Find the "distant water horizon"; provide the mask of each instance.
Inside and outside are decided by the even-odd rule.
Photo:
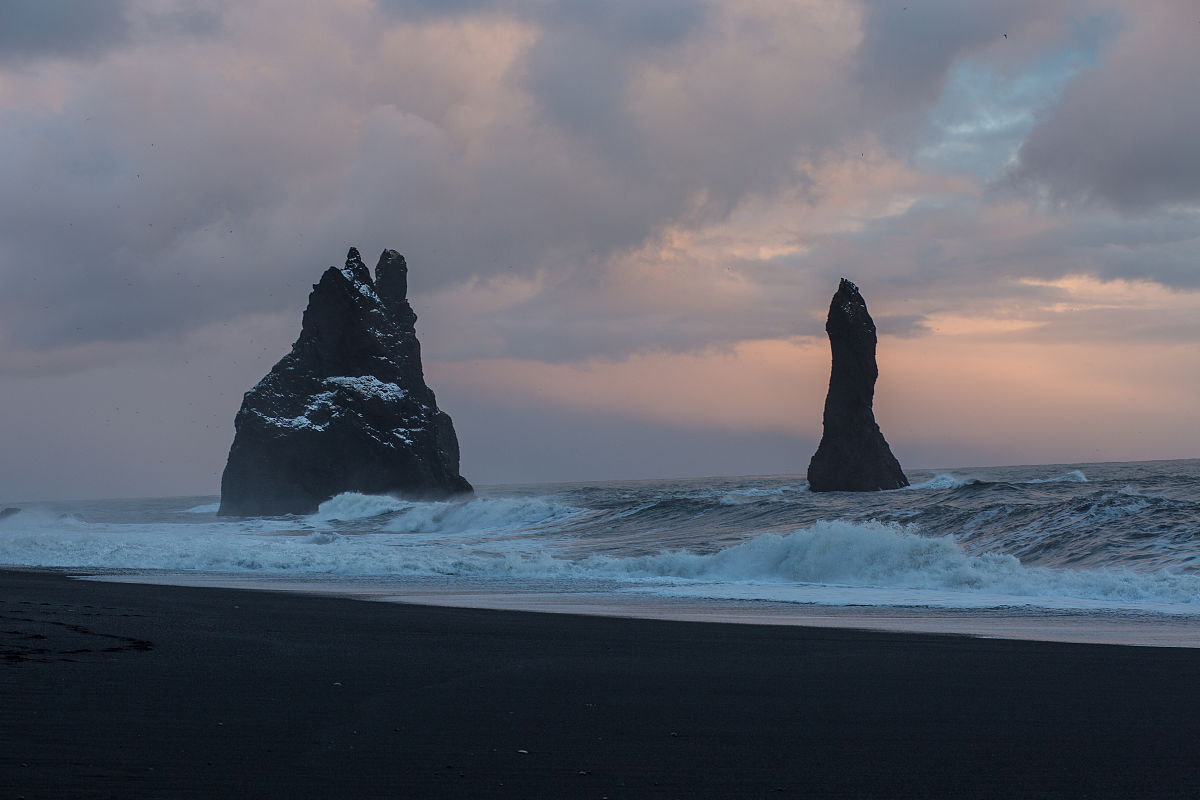
[[[696,480],[785,479],[806,481],[804,473],[771,472],[761,473],[750,472],[724,475],[708,474],[635,477],[575,478],[556,480],[471,481],[476,490],[503,490],[511,487],[597,485],[649,482],[670,482]],[[1200,461],[1196,458],[1169,458],[1081,462],[1056,461],[1021,464],[1003,464],[960,466],[935,466],[904,468],[911,481],[913,475],[938,474],[960,474],[995,470],[1073,468],[1101,467],[1125,464],[1149,464]],[[220,501],[219,491],[151,494],[124,494],[38,495],[0,499],[0,507],[23,507],[37,505],[96,501],[175,500]]]
[[[218,496],[39,502],[0,522],[0,566],[66,569],[77,574],[146,582],[231,585],[409,601],[630,615],[702,616],[719,608],[731,621],[772,622],[804,615],[826,617],[854,609],[869,618],[1020,616],[1031,631],[1053,616],[1076,626],[1104,621],[1170,628],[1167,643],[1200,643],[1200,459],[912,470],[905,489],[866,493],[813,493],[801,475],[751,476],[479,486],[475,497],[433,503],[350,493],[331,498],[313,515],[218,518]]]

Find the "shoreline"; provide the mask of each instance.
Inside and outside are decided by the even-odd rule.
[[[623,797],[908,796],[937,797],[1181,797],[1190,795],[1200,774],[1194,751],[1200,732],[1200,651],[1182,648],[1115,647],[823,628],[653,620],[364,602],[289,593],[73,580],[59,572],[0,570],[0,604],[5,658],[0,663],[0,787],[6,796],[122,797],[211,796]]]
[[[624,591],[547,591],[535,589],[464,588],[455,584],[414,578],[362,581],[314,576],[299,578],[208,573],[140,572],[82,574],[82,570],[62,570],[63,574],[84,580],[155,585],[239,589],[431,606],[691,622],[812,627],[922,634],[946,634],[1028,641],[1133,646],[1200,648],[1200,620],[1194,615],[1170,614],[1148,615],[1122,611],[1023,607],[966,609],[911,606],[820,605],[758,600],[723,600]]]

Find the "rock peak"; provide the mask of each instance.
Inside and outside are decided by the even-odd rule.
[[[354,283],[372,286],[373,284],[370,273],[362,260],[358,250],[354,247],[350,247],[342,273]]]
[[[823,414],[823,437],[808,467],[808,481],[812,491],[868,491],[899,488],[908,485],[908,481],[883,436],[873,414],[873,393],[878,374],[876,358],[877,337],[875,325],[857,286],[843,277],[830,305],[826,328],[831,343],[832,361],[830,383]]]
[[[871,338],[871,348],[875,346],[876,329],[860,291],[856,285],[846,278],[842,278],[832,301],[826,325],[827,332],[830,336],[848,334],[853,330],[860,330],[865,338]]]
[[[220,515],[308,514],[334,495],[348,491],[436,498],[472,492],[471,486],[459,473],[459,446],[451,418],[437,408],[434,394],[424,380],[414,315],[405,297],[407,266],[396,251],[383,251],[375,283],[355,248],[350,249],[344,269],[328,268],[310,295],[299,336],[291,349],[256,386],[246,393],[235,421],[235,437],[222,478]]]
[[[398,313],[411,314],[415,323],[416,317],[407,301],[407,280],[408,268],[404,257],[395,250],[384,249],[375,268],[375,286],[383,302]]]

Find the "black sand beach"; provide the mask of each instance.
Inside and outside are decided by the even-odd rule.
[[[779,797],[1194,797],[1200,777],[1200,650],[1040,643],[802,628],[674,622],[410,606],[259,592],[74,581],[50,572],[0,572],[0,795],[7,797]]]

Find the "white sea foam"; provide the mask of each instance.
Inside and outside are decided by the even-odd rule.
[[[722,504],[727,506],[738,505],[765,500],[780,500],[791,494],[808,491],[807,485],[801,487],[783,486],[771,488],[762,488],[750,487],[731,490],[723,494],[718,501]]]
[[[973,477],[961,478],[949,473],[938,473],[933,477],[924,481],[905,487],[912,490],[931,489],[955,489],[985,483],[982,479]],[[1085,483],[1089,481],[1081,470],[1073,470],[1062,475],[1046,478],[1037,478],[1021,481],[1026,484],[1065,483]]]
[[[390,515],[378,530],[389,533],[436,534],[488,533],[529,529],[574,518],[584,513],[582,509],[536,498],[477,498],[431,502],[417,502],[384,495],[367,495],[351,492],[338,495],[320,505],[317,513],[308,518],[309,523],[318,524],[323,522],[365,520],[385,515]]]
[[[781,486],[773,488],[756,488],[752,487],[739,489],[731,491],[727,494],[754,497],[779,496],[790,493],[805,491],[806,487],[799,488],[788,486]]]
[[[574,519],[586,513],[583,509],[535,498],[476,498],[466,501],[451,501],[413,504],[386,524],[385,530],[406,533],[472,533],[489,534],[501,531],[520,531]]]
[[[990,553],[972,556],[950,537],[925,537],[897,525],[824,522],[786,535],[766,534],[711,554],[668,553],[621,561],[632,577],[641,574],[663,578],[706,582],[713,597],[745,597],[753,594],[747,584],[774,584],[770,599],[785,599],[787,592],[778,592],[780,584],[797,587],[796,602],[814,602],[815,586],[838,587],[839,603],[846,602],[847,589],[935,590],[940,593],[939,605],[955,605],[945,594],[954,593],[964,605],[975,606],[985,594],[992,605],[1001,597],[1013,604],[1035,604],[1043,600],[1061,607],[1072,599],[1088,601],[1085,605],[1176,604],[1193,607],[1200,605],[1200,577],[1167,573],[1136,573],[1124,570],[1080,570],[1025,567],[1013,556]],[[734,594],[728,594],[731,583],[740,586]],[[924,604],[918,595],[909,604]]]
[[[366,519],[398,511],[413,506],[412,502],[385,495],[369,495],[353,492],[347,492],[338,495],[320,504],[313,518],[317,520],[338,520],[345,521]]]
[[[825,521],[784,534],[763,533],[722,549],[700,552],[683,549],[644,555],[621,555],[607,547],[605,533],[615,517],[609,511],[581,509],[548,497],[495,496],[443,502],[412,502],[385,496],[345,494],[324,503],[316,514],[306,517],[229,520],[200,516],[189,522],[103,523],[32,508],[0,523],[0,564],[142,570],[205,571],[288,576],[456,576],[488,580],[606,581],[635,590],[700,597],[753,599],[811,603],[969,607],[1012,605],[1082,608],[1132,608],[1200,613],[1200,576],[1164,572],[1134,572],[1115,568],[1083,570],[1023,566],[1013,555],[969,552],[952,536],[928,537],[915,528],[892,524]],[[1115,494],[1066,510],[1091,526],[1097,510],[1127,513],[1138,498]],[[215,503],[191,509],[198,515],[215,511]],[[643,542],[653,541],[654,530],[646,529]]]
[[[953,489],[980,483],[980,480],[976,478],[960,478],[948,473],[939,473],[932,478],[916,484],[912,484],[906,488],[913,490],[926,489]]]
[[[68,513],[55,512],[45,508],[34,507],[24,509],[21,513],[0,521],[1,528],[7,535],[26,530],[43,530],[48,529],[81,530],[89,528],[89,524],[75,515]]]
[[[1065,482],[1074,483],[1085,483],[1089,481],[1081,470],[1073,470],[1062,475],[1054,477],[1028,480],[1024,482],[1030,484],[1053,483]]]
[[[198,505],[187,509],[183,513],[205,514],[216,513],[219,509],[221,503],[217,502]]]

